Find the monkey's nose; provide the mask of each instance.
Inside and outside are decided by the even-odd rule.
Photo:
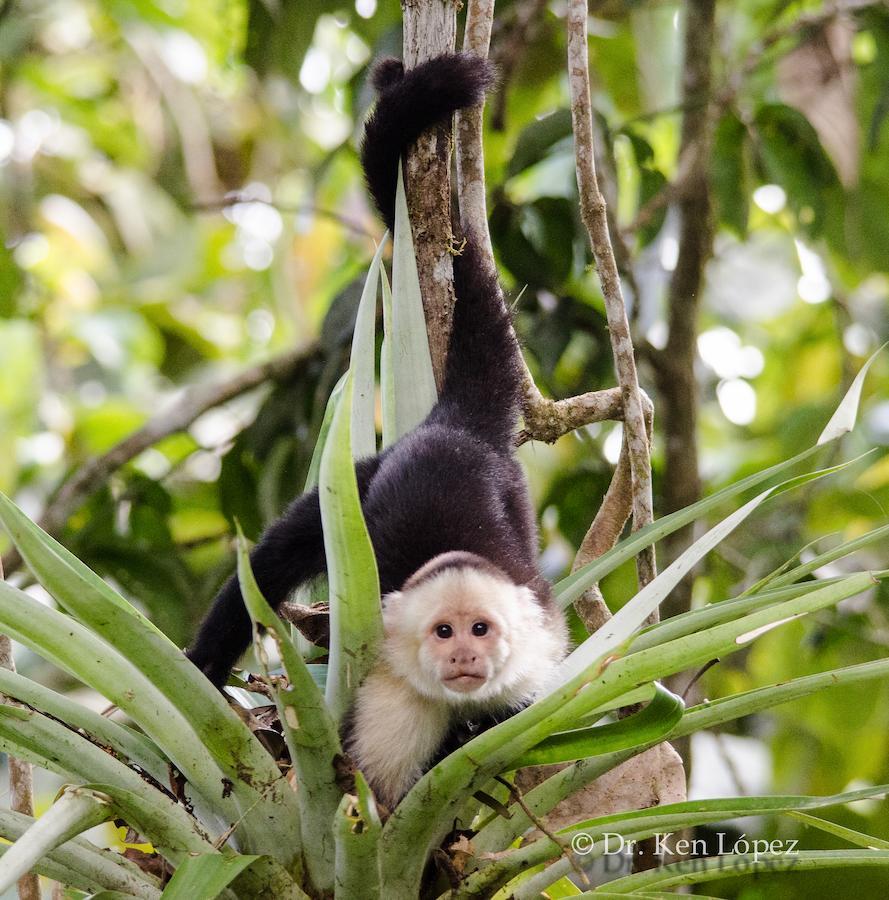
[[[449,661],[453,665],[471,665],[477,662],[478,656],[468,651],[458,651],[451,656]]]

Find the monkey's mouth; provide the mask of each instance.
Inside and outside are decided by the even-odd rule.
[[[470,692],[480,687],[486,683],[487,677],[482,674],[471,672],[460,672],[456,674],[443,679],[444,684],[451,690],[465,693]]]

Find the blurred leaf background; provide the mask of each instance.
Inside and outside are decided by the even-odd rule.
[[[59,532],[65,546],[130,596],[175,642],[184,645],[217,588],[234,568],[234,519],[254,539],[304,483],[328,394],[344,369],[364,271],[383,230],[365,197],[355,150],[371,95],[365,74],[371,58],[401,49],[401,7],[391,0],[155,0],[5,0],[0,7],[0,485],[37,519],[62,482],[176,401],[188,387],[215,383],[296,346],[307,351],[287,376],[236,397],[146,450],[99,484]],[[859,365],[889,334],[889,10],[862,2],[827,28],[801,27],[824,12],[824,4],[757,0],[718,7],[718,121],[708,169],[715,201],[715,253],[708,264],[698,343],[700,464],[707,491],[792,455],[814,441]],[[503,87],[489,102],[486,153],[493,244],[530,364],[542,389],[558,397],[610,386],[614,377],[604,311],[578,213],[567,94],[562,4],[515,1],[497,5],[493,52],[503,71]],[[615,172],[617,223],[627,231],[639,291],[631,310],[643,385],[653,393],[646,348],[663,345],[665,290],[677,251],[677,223],[664,205],[640,223],[638,213],[678,175],[681,4],[668,2],[595,3],[590,25],[594,102]],[[692,796],[762,792],[828,793],[889,780],[889,687],[870,684],[821,694],[743,723],[731,733],[695,737]],[[886,522],[889,505],[889,358],[879,357],[866,384],[861,426],[845,442],[846,455],[879,448],[857,467],[765,508],[696,574],[695,603],[732,596],[799,550],[804,558]],[[705,677],[709,696],[888,655],[889,601],[885,585],[864,598],[774,632]],[[620,444],[620,428],[607,422],[561,440],[522,448],[543,525],[543,560],[550,577],[564,575],[607,485]],[[878,874],[850,871],[732,882],[726,896],[879,895]],[[887,806],[863,803],[835,814],[847,826],[889,837]],[[631,595],[634,573],[628,564],[602,584],[612,609]],[[43,682],[60,677],[19,648],[18,666]],[[889,566],[889,546],[874,545],[858,556],[858,566]],[[655,394],[655,508],[664,473]],[[829,835],[807,831],[808,847],[831,846]],[[532,24],[512,42],[532,5]],[[805,826],[782,821],[781,837]]]

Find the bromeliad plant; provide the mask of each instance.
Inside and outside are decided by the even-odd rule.
[[[319,483],[329,573],[330,653],[322,680],[257,590],[243,538],[239,538],[238,571],[250,614],[277,644],[284,676],[272,672],[263,642],[255,642],[266,690],[275,703],[291,766],[284,772],[239,715],[153,624],[4,497],[0,497],[0,519],[36,578],[56,600],[60,609],[50,609],[7,583],[0,584],[0,629],[116,704],[132,724],[116,723],[23,676],[0,669],[0,749],[61,775],[70,784],[39,820],[0,809],[0,835],[15,843],[0,847],[0,893],[31,869],[93,896],[153,898],[378,898],[535,896],[557,881],[561,897],[580,892],[563,878],[565,847],[581,831],[597,843],[587,860],[607,850],[606,834],[630,840],[741,816],[790,813],[881,795],[887,786],[824,797],[752,797],[684,803],[597,818],[517,848],[517,838],[570,794],[644,749],[820,690],[889,676],[889,660],[867,663],[748,692],[689,709],[658,683],[673,673],[744,648],[767,630],[865,591],[886,571],[803,582],[816,568],[889,535],[887,525],[797,567],[779,571],[743,594],[650,626],[642,624],[687,571],[769,498],[843,468],[849,463],[787,479],[786,474],[812,460],[817,446],[633,533],[604,556],[554,586],[555,596],[565,606],[638,551],[756,487],[768,486],[711,529],[565,661],[559,687],[513,718],[482,734],[427,773],[384,822],[359,771],[345,790],[338,724],[373,659],[382,633],[376,564],[360,508],[352,458],[374,452],[374,325],[376,297],[381,284],[386,332],[381,361],[384,445],[419,423],[435,396],[403,191],[399,186],[391,294],[377,250],[357,315],[350,370],[331,398],[309,478]],[[588,896],[654,896],[673,886],[788,865],[788,858],[762,853],[722,857],[712,866],[670,866],[613,881]],[[150,843],[169,881],[79,836],[98,823],[120,819]],[[496,793],[493,780],[524,765],[569,763],[502,814],[481,805],[475,795]],[[844,829],[842,836],[861,849],[806,852],[793,857],[794,867],[889,866],[889,845]],[[462,877],[457,887],[423,878],[428,862],[458,820],[475,828],[470,844],[461,846]],[[865,365],[818,444],[832,443],[854,425]],[[608,711],[649,700],[641,712],[614,724],[595,724]],[[836,832],[836,827],[808,816],[806,822]]]

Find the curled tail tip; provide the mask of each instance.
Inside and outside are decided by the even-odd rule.
[[[398,157],[427,128],[446,119],[457,110],[473,106],[482,101],[486,92],[494,84],[494,68],[486,59],[466,53],[447,53],[430,59],[407,71],[399,60],[390,57],[380,60],[371,71],[370,80],[381,96],[366,124],[361,146],[361,157],[369,190],[388,227],[393,226]]]
[[[452,92],[456,108],[464,108],[479,104],[484,98],[485,94],[496,85],[496,69],[489,60],[467,52],[455,52],[440,55],[431,59],[416,68],[425,70],[438,80],[443,88]]]
[[[487,59],[465,52],[449,52],[429,59],[407,71],[402,61],[393,57],[382,58],[371,68],[370,81],[380,95],[403,82],[428,87],[429,91],[447,95],[454,110],[474,105],[482,101],[485,95],[496,83],[496,69]],[[429,96],[433,102],[439,98]]]
[[[384,57],[375,63],[371,71],[370,79],[373,86],[378,93],[381,93],[393,85],[401,81],[404,76],[404,66],[401,60],[393,57]]]

